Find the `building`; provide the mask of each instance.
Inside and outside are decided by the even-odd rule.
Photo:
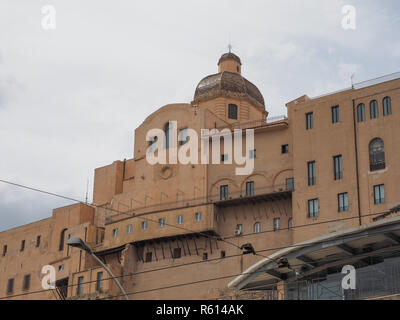
[[[108,279],[108,275],[87,253],[65,245],[70,236],[78,236],[86,242],[117,276],[131,299],[193,299],[225,297],[228,287],[240,290],[254,280],[247,277],[246,270],[255,270],[275,253],[282,259],[285,249],[318,239],[324,239],[376,227],[375,223],[389,223],[397,214],[396,208],[400,203],[400,186],[396,183],[400,176],[400,113],[397,109],[400,99],[400,73],[359,84],[342,91],[314,98],[305,95],[287,104],[287,117],[270,120],[263,96],[256,86],[242,76],[242,64],[239,57],[230,52],[222,55],[218,62],[218,73],[206,77],[199,82],[192,103],[166,105],[147,117],[136,130],[133,158],[115,162],[95,170],[93,201],[91,205],[78,204],[54,210],[51,218],[0,233],[1,256],[0,261],[0,297],[15,299],[38,299],[121,298],[118,287]],[[254,169],[250,175],[236,175],[236,164],[222,145],[218,148],[221,164],[184,164],[174,161],[174,155],[168,152],[175,146],[179,150],[186,147],[191,129],[200,134],[202,129],[254,129],[254,148],[245,156],[254,160]],[[150,164],[145,156],[148,149],[157,152],[155,139],[145,140],[148,131],[156,127],[167,134],[167,164]],[[57,290],[43,291],[41,270],[44,265],[55,266]],[[287,278],[268,267],[275,281],[260,279],[264,293],[284,287]],[[391,240],[396,244],[396,229],[391,231]],[[173,120],[177,123],[176,134],[172,129]],[[309,259],[308,266],[316,264]]]

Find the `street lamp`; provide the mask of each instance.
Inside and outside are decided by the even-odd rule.
[[[109,274],[121,291],[127,301],[129,299],[125,291],[120,283],[111,271],[94,253],[84,241],[80,238],[76,236],[72,236],[67,242],[67,245],[78,248],[85,251],[91,255]]]

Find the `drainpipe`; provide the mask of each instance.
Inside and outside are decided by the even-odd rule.
[[[356,172],[356,182],[357,192],[358,210],[359,224],[361,227],[362,223],[361,215],[360,198],[360,191],[359,176],[358,157],[357,135],[356,120],[356,112],[355,110],[356,108],[354,99],[352,99],[353,109],[353,122],[354,134],[355,152]]]

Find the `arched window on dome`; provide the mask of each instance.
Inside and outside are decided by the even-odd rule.
[[[238,118],[237,115],[237,105],[233,104],[229,104],[228,107],[228,118],[232,119],[236,119]]]
[[[375,171],[383,169],[385,169],[385,157],[384,144],[383,140],[379,138],[374,138],[370,143],[369,147],[370,165],[370,171]]]

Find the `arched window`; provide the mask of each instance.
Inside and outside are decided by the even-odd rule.
[[[392,113],[391,102],[391,98],[389,97],[385,97],[383,100],[383,114],[384,116],[391,115]]]
[[[357,116],[358,122],[364,122],[365,120],[365,105],[362,103],[357,106]]]
[[[170,149],[169,148],[172,144],[172,134],[173,124],[170,122],[169,122],[165,125],[164,129],[165,135],[165,143],[166,149]]]
[[[261,231],[261,224],[260,222],[256,222],[254,225],[254,233],[260,233]]]
[[[370,171],[374,171],[384,169],[385,167],[385,157],[384,144],[383,140],[379,138],[374,138],[370,143],[369,147],[370,165]]]
[[[379,113],[378,112],[378,102],[376,100],[372,100],[370,103],[370,118],[373,119],[378,118]]]
[[[67,230],[68,229],[63,229],[60,235],[59,251],[63,251],[64,249],[65,238],[65,234]]]

